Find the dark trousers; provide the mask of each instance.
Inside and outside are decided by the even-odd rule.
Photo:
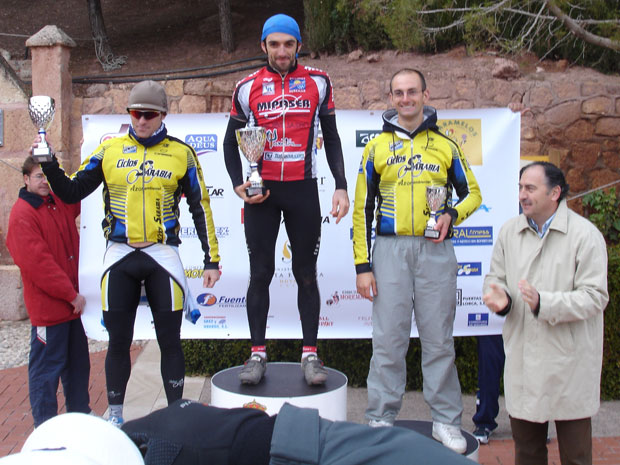
[[[495,420],[499,412],[499,405],[498,400],[500,392],[500,380],[503,372],[505,357],[503,343],[503,339],[501,335],[490,335],[486,336],[477,336],[478,368],[478,385],[476,407],[476,412],[472,419],[477,427],[483,427],[493,431],[498,426]]]
[[[88,388],[89,384],[90,364],[87,339],[80,318],[68,322],[46,327],[32,327],[31,331],[29,365],[28,369],[29,383],[29,394],[35,428],[58,413],[57,394],[59,380],[61,380],[66,401],[66,412],[90,413]]]
[[[557,433],[561,465],[592,465],[592,437],[591,418],[561,421],[555,421]],[[511,426],[515,447],[515,465],[547,465],[547,446],[548,422],[542,423],[536,423],[510,417]]]
[[[265,181],[265,186],[270,190],[270,196],[260,204],[244,204],[244,225],[250,264],[250,279],[247,292],[247,313],[252,346],[261,346],[266,344],[266,328],[270,303],[269,288],[275,269],[275,248],[282,218],[290,242],[292,259],[291,268],[298,287],[297,303],[300,316],[304,346],[316,346],[319,325],[320,307],[320,298],[316,274],[316,266],[320,243],[321,217],[316,178],[297,181]]]

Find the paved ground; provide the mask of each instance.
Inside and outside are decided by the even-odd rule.
[[[0,457],[19,451],[32,428],[27,385],[27,366],[0,370]],[[165,398],[159,373],[159,351],[155,342],[151,342],[142,347],[137,345],[132,347],[132,374],[126,398],[125,417],[129,419],[139,417],[165,405]],[[593,464],[598,465],[620,464],[620,402],[605,402],[593,420]],[[481,446],[479,452],[479,463],[487,465],[508,465],[514,463],[513,448],[508,422],[502,399],[502,410],[499,416],[499,427],[489,445]],[[104,366],[105,351],[91,354],[91,381],[90,385],[91,407],[98,415],[104,415],[106,410]],[[404,407],[398,419],[429,419],[429,412],[419,392],[408,392],[405,397]],[[366,389],[349,388],[347,394],[347,417],[349,421],[362,422],[366,399]],[[185,397],[210,402],[210,378],[186,378]],[[471,417],[475,408],[473,396],[464,396],[463,428],[468,431],[472,429]],[[556,440],[552,439],[549,449],[549,465],[560,464]],[[64,408],[63,396],[59,393],[59,404]],[[552,429],[551,436],[556,436]]]

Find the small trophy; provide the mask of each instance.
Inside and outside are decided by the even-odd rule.
[[[437,212],[440,208],[446,198],[447,190],[445,186],[427,186],[426,191],[426,197],[430,212],[430,217],[427,223],[424,233],[424,237],[432,239],[438,239],[441,231],[433,229],[436,224],[436,219],[435,217]]]
[[[244,155],[250,163],[250,168],[251,172],[249,177],[250,185],[246,190],[247,197],[254,196],[260,194],[265,194],[266,190],[263,184],[263,180],[258,172],[258,162],[263,155],[266,139],[266,132],[264,127],[246,127],[248,128],[236,129],[236,135],[238,144]]]
[[[55,104],[54,99],[48,96],[32,96],[29,101],[28,110],[32,121],[39,130],[38,132],[41,137],[41,142],[38,143],[38,147],[34,148],[32,155],[36,162],[40,163],[52,161],[52,153],[49,146],[46,141],[46,131],[49,127],[54,117],[55,111]]]

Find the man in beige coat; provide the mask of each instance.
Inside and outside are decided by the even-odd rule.
[[[569,189],[563,174],[554,164],[536,161],[520,170],[519,199],[523,214],[510,220],[502,227],[493,251],[490,271],[484,281],[483,301],[491,310],[506,317],[503,332],[506,360],[504,377],[506,402],[515,444],[515,465],[547,464],[546,440],[549,421],[555,421],[562,464],[592,464],[591,417],[598,411],[603,347],[603,311],[608,301],[607,282],[607,257],[605,239],[594,225],[568,208],[564,198]]]

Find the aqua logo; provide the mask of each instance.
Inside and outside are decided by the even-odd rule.
[[[217,151],[217,134],[190,134],[185,136],[185,143],[189,145],[196,151],[197,155],[200,155]]]

